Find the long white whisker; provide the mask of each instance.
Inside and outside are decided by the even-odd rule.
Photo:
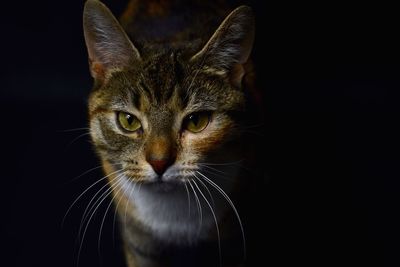
[[[127,202],[125,206],[124,217],[124,225],[126,229],[126,224],[127,212],[129,203]],[[137,183],[134,183],[132,188],[129,193],[128,200],[129,201],[131,197],[131,195],[134,191],[136,187]]]
[[[109,195],[112,191],[114,186],[118,184],[120,180],[121,174],[119,174],[119,175],[112,179],[109,184],[104,185],[96,194],[95,196],[93,196],[91,200],[87,206],[84,213],[83,213],[78,234],[78,236],[80,236],[83,228],[87,219],[92,213],[92,211],[96,209],[97,206],[98,208],[98,203],[100,202]],[[107,188],[97,199],[96,198],[97,193],[101,192],[102,188],[106,188],[107,186]],[[95,198],[97,200],[92,204],[90,203],[94,200]]]
[[[191,185],[191,181],[189,179],[187,180],[190,186],[191,187],[194,194],[197,205],[199,216],[200,214],[199,231],[201,230],[203,217],[202,212],[201,204],[196,192],[192,184]]]
[[[236,166],[249,172],[251,171],[250,169],[246,167],[242,164],[240,163],[244,162],[244,159],[242,159],[237,161],[229,163],[200,163],[199,165],[211,167],[209,166],[232,166],[230,165]]]
[[[213,171],[210,169],[200,169],[205,172],[213,175],[214,177],[222,179],[226,181],[232,182],[233,181],[230,177],[229,178],[227,174],[223,175],[220,173],[216,173],[218,172]]]
[[[107,187],[110,185],[115,181],[118,180],[119,177],[123,171],[124,170],[119,170],[122,171],[118,173],[118,175],[110,180],[110,184],[106,183],[101,187],[91,199],[87,205],[81,219],[80,225],[78,233],[78,235],[79,237],[81,232],[85,221],[93,209],[96,205],[102,198],[105,195],[112,190],[112,187]],[[97,199],[92,206],[92,203],[104,188],[107,188]],[[108,177],[112,174],[110,174],[106,177]]]
[[[70,132],[84,130],[89,130],[91,129],[87,127],[84,127],[80,128],[76,128],[63,130],[57,131],[60,132]]]
[[[199,164],[200,166],[205,167],[216,172],[226,175],[226,173],[222,171],[212,167],[208,166],[205,164]]]
[[[186,182],[182,183],[184,184],[186,190],[188,202],[188,215],[190,218],[190,207],[191,209],[190,204],[190,196],[188,188]]]
[[[197,184],[195,180],[193,180],[193,182],[196,187],[203,198],[209,207],[214,219],[217,233],[218,244],[219,254],[219,261],[221,267],[222,265],[222,255],[221,250],[220,235],[218,223],[217,218],[213,209],[211,205],[201,190]]]
[[[122,171],[124,170],[118,170],[114,172],[109,174],[109,175],[103,177],[94,183],[81,193],[70,206],[67,211],[63,218],[62,222],[61,227],[63,227],[66,218],[72,208],[82,196],[94,186],[103,180],[109,177],[111,175]]]
[[[95,214],[97,210],[100,206],[107,198],[112,192],[112,191],[113,190],[109,191],[107,195],[105,195],[97,205],[95,209],[92,211],[90,216],[88,220],[84,229],[82,237],[79,248],[78,255],[78,263],[79,261],[80,255],[82,248],[85,236],[85,235],[90,224],[91,220]],[[114,186],[122,181],[123,181],[121,177],[123,176],[119,175],[118,177],[118,181],[114,184]]]
[[[195,176],[195,177],[201,184],[206,190],[207,191],[212,203],[214,208],[215,208],[215,202],[213,197],[210,191],[206,185],[202,180],[201,182],[201,179],[197,177],[195,173],[192,174]]]
[[[204,178],[206,182],[207,182],[211,185],[224,196],[224,197],[230,205],[234,212],[236,216],[239,223],[239,225],[241,229],[243,241],[243,244],[244,258],[246,258],[246,242],[243,225],[238,212],[235,206],[232,201],[222,188],[221,188],[211,180],[201,173],[202,172],[197,171],[196,172]]]
[[[203,165],[214,166],[212,165],[220,166],[235,165],[239,164],[239,163],[243,162],[243,159],[238,160],[233,162],[219,163],[212,163],[202,162],[197,164]]]
[[[88,170],[84,172],[78,176],[75,177],[69,181],[64,184],[66,184],[71,183],[90,172],[103,167],[102,165],[98,166],[97,166]]]
[[[250,173],[252,173],[252,171],[241,164],[236,163],[234,164],[221,164],[203,163],[198,163],[199,166],[204,167],[211,170],[215,171],[215,173],[213,173],[209,171],[208,172],[213,174],[218,173],[224,174],[226,173],[216,168],[212,167],[211,166],[227,166],[235,165],[237,167]],[[203,169],[205,168],[202,169],[205,171],[207,171]]]
[[[89,135],[90,135],[89,131],[88,133],[85,133],[80,135],[72,140],[67,146],[67,149],[69,147],[79,139],[82,137]]]
[[[122,194],[121,194],[119,199],[116,205],[114,213],[113,222],[113,244],[115,244],[115,230],[116,218],[118,210],[118,208],[123,197],[126,196],[126,192],[127,192],[129,188],[128,185]],[[125,215],[126,213],[127,205],[126,203],[125,210]],[[130,192],[129,197],[131,193],[134,188],[130,190]],[[135,183],[134,186],[135,188]]]
[[[137,192],[139,194],[141,187],[142,183],[135,182],[134,185],[134,186],[130,192],[128,200],[129,198],[130,200],[132,192],[134,192],[135,188],[136,188],[136,184],[139,184]],[[125,229],[126,229],[127,221],[127,206],[129,205],[126,205],[125,208],[124,221],[123,221]]]
[[[125,190],[127,189],[123,187],[123,184],[115,193],[106,209],[105,213],[102,220],[99,232],[98,245],[98,251],[99,255],[101,254],[100,251],[101,238],[103,226],[106,218],[106,216],[112,204],[116,198],[119,193],[121,193],[122,189],[126,189]],[[125,181],[123,178],[121,179],[122,183],[125,183]],[[122,175],[123,177],[123,174]]]

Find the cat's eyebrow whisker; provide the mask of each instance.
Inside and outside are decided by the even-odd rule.
[[[85,235],[90,224],[91,220],[95,214],[98,209],[101,205],[107,198],[112,192],[113,191],[111,189],[106,195],[102,197],[100,202],[97,205],[93,211],[92,211],[90,216],[88,220],[84,229],[80,244],[78,254],[78,263],[79,261],[80,256],[82,249],[83,244],[85,236]],[[117,181],[112,185],[110,185],[110,188],[112,189],[112,186],[114,186],[120,183],[121,183],[123,174],[121,174],[116,177],[118,177],[118,181]]]
[[[124,171],[122,170],[118,170],[116,171],[111,173],[103,177],[95,182],[91,185],[85,190],[75,199],[66,212],[66,213],[63,218],[62,222],[61,227],[63,227],[66,218],[69,213],[74,205],[78,202],[81,197],[93,187],[97,184],[105,179],[107,179],[110,175]]]
[[[246,243],[244,230],[243,225],[238,212],[235,206],[232,201],[222,188],[216,184],[211,180],[205,176],[205,175],[198,171],[196,171],[197,173],[203,177],[203,179],[216,189],[227,201],[231,207],[235,214],[237,218],[239,225],[241,229],[243,241],[243,244],[244,258],[246,258]]]
[[[221,249],[220,234],[217,217],[216,216],[214,211],[211,205],[201,190],[197,184],[195,180],[193,180],[193,182],[196,187],[203,198],[208,206],[211,212],[214,219],[215,224],[217,233],[218,244],[219,254],[219,262],[221,267],[222,267],[222,256]],[[194,174],[197,179],[198,179],[196,175]]]

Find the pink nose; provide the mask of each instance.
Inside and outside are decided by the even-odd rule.
[[[172,162],[170,160],[166,160],[162,159],[163,160],[157,160],[149,159],[148,161],[151,166],[152,166],[154,170],[158,175],[162,175],[166,170],[170,165],[171,167]]]

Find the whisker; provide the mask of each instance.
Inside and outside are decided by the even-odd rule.
[[[119,199],[116,205],[114,213],[113,222],[112,233],[113,231],[113,244],[115,244],[115,230],[116,218],[118,210],[119,205],[122,199],[126,193],[129,187],[126,187],[126,188],[122,194],[121,194]],[[127,204],[125,207],[125,212],[127,208]],[[132,190],[133,189],[129,190],[132,191]],[[135,184],[134,185],[135,187]]]
[[[197,164],[199,164],[211,166],[215,165],[219,166],[234,165],[238,165],[236,164],[240,163],[244,161],[244,159],[241,159],[233,162],[217,163],[213,163],[201,162]]]
[[[188,188],[186,182],[182,183],[184,184],[186,190],[188,202],[188,215],[190,218],[190,196]]]
[[[99,166],[92,168],[84,172],[78,176],[75,177],[69,181],[68,181],[63,185],[66,185],[75,181],[86,174],[98,169],[103,167],[104,166],[100,165]]]
[[[116,198],[119,193],[121,193],[122,189],[126,190],[126,186],[125,189],[123,186],[123,184],[115,193],[106,209],[105,213],[102,220],[99,232],[98,245],[98,252],[99,256],[101,254],[100,251],[101,238],[103,226],[106,218],[106,216],[112,204]],[[124,183],[126,183],[126,182],[123,178],[121,179],[122,183],[120,185]],[[122,174],[121,178],[123,176]]]
[[[201,170],[207,173],[211,174],[215,177],[217,178],[224,179],[226,181],[233,182],[233,180],[225,174],[226,175],[219,174],[221,173],[214,172],[211,170],[203,169]]]
[[[92,213],[92,211],[96,208],[98,203],[102,201],[105,198],[112,192],[113,188],[113,186],[117,184],[121,175],[119,175],[110,181],[110,184],[106,184],[97,192],[95,196],[93,196],[91,200],[87,206],[82,216],[78,233],[78,236],[80,236],[83,228],[87,219]],[[100,193],[103,188],[108,188],[104,191],[103,191],[101,195],[96,199],[96,196]],[[92,203],[95,198],[96,200],[92,205]]]
[[[80,135],[71,141],[66,147],[68,148],[69,147],[79,139],[85,136],[90,135],[89,131],[88,133],[85,133]]]
[[[199,229],[199,233],[200,231],[202,226],[202,222],[203,218],[201,204],[196,192],[192,184],[191,185],[191,181],[189,179],[187,180],[190,186],[191,187],[194,194],[195,198],[197,204],[198,212],[200,216]]]
[[[206,182],[207,182],[223,195],[224,197],[230,205],[234,212],[237,218],[239,225],[241,229],[242,234],[243,244],[244,258],[246,258],[246,243],[243,225],[238,212],[235,206],[232,201],[229,197],[224,191],[224,190],[200,172],[199,171],[195,171],[204,178]]]
[[[195,180],[193,180],[193,182],[196,187],[203,198],[207,204],[210,209],[211,212],[213,216],[216,228],[217,234],[218,243],[219,255],[219,261],[221,267],[222,265],[222,255],[221,250],[220,235],[218,223],[217,218],[213,209],[209,202],[197,184]]]
[[[247,168],[241,164],[238,163],[245,161],[243,159],[242,160],[234,162],[234,163],[225,164],[211,163],[198,163],[198,165],[212,169],[218,172],[224,173],[222,171],[212,167],[210,166],[221,166],[234,165],[239,168],[251,173],[251,170]]]
[[[222,171],[212,167],[208,166],[205,164],[197,164],[203,167],[205,167],[212,170],[222,174],[225,174],[226,176],[226,173]]]
[[[126,222],[127,214],[128,204],[130,203],[126,203],[125,207],[124,216],[124,223],[126,229]],[[128,200],[129,201],[131,197],[131,196],[134,191],[136,187],[137,183],[134,183],[132,188],[129,193]]]
[[[71,132],[83,130],[90,130],[90,128],[88,127],[83,127],[81,128],[76,128],[63,130],[57,131],[59,132],[63,132],[61,133],[67,132]]]
[[[105,195],[109,192],[112,191],[112,186],[113,182],[119,179],[119,177],[121,174],[119,173],[118,175],[110,180],[110,184],[107,183],[102,186],[91,199],[88,204],[82,216],[78,233],[79,236],[81,232],[84,224],[84,223],[91,212],[96,205],[102,198]],[[92,206],[92,203],[104,188],[107,188],[96,201],[95,201]],[[111,174],[107,176],[108,178]],[[122,170],[120,171],[125,171],[123,170]]]
[[[79,261],[80,255],[82,248],[85,236],[85,235],[90,224],[91,220],[100,206],[107,198],[112,192],[112,190],[108,192],[107,195],[105,195],[97,205],[95,209],[92,211],[90,216],[88,220],[84,229],[80,244],[78,254],[78,263]],[[122,176],[123,175],[119,175],[118,178],[119,180],[114,185],[123,181]]]
[[[100,182],[107,178],[111,175],[122,171],[123,170],[118,170],[114,172],[113,172],[108,175],[103,177],[94,183],[81,193],[70,206],[67,211],[63,218],[62,222],[61,227],[63,227],[66,218],[69,213],[74,205],[75,205],[80,198],[94,186]]]
[[[198,178],[194,172],[193,174],[195,177],[201,184],[206,190],[208,192],[208,196],[209,195],[212,202],[214,209],[215,207],[215,202],[213,197],[210,191],[206,185],[203,181],[200,181],[202,180]]]
[[[200,166],[205,168],[200,169],[203,171],[223,179],[227,181],[233,182],[231,181],[233,181],[232,177],[227,174],[224,172],[215,168],[208,166],[204,165],[200,165]],[[243,166],[239,165],[238,166],[239,168],[249,173],[253,173],[251,170]],[[203,169],[206,168],[208,169]]]

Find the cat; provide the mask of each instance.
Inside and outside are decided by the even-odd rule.
[[[91,138],[113,192],[115,205],[119,218],[128,267],[183,266],[238,266],[243,263],[245,255],[245,236],[239,213],[235,206],[242,198],[242,190],[252,179],[244,172],[242,163],[251,158],[251,141],[242,134],[247,121],[248,95],[255,81],[250,56],[255,34],[253,13],[249,6],[240,6],[232,10],[222,1],[131,1],[119,22],[105,5],[97,0],[89,0],[85,3],[83,20],[85,41],[87,47],[91,74],[94,79],[94,85],[89,98],[89,118]]]

